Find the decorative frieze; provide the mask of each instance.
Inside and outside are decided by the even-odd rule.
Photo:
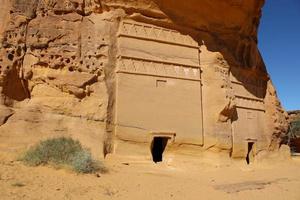
[[[139,59],[133,58],[121,58],[118,60],[117,69],[117,73],[128,73],[144,75],[155,76],[174,78],[191,80],[200,81],[200,70],[199,68],[186,66],[175,64],[159,62]]]
[[[178,32],[174,30],[167,29],[148,24],[129,21],[122,21],[120,27],[119,32],[119,36],[123,36],[132,37],[149,40],[153,40],[155,41],[169,43],[176,44],[181,46],[185,46],[198,48],[198,43],[191,38],[191,37],[187,35],[183,35]]]

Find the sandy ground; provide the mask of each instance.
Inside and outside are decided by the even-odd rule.
[[[0,200],[13,199],[40,200],[53,199],[57,200],[64,199],[81,199],[85,200],[120,199],[128,200],[136,199],[155,200],[159,199],[190,200],[196,199],[215,200],[215,199],[230,200],[300,200],[300,157],[287,161],[275,164],[253,164],[248,166],[243,162],[213,162],[214,158],[210,156],[199,158],[195,156],[181,155],[177,155],[173,158],[169,158],[164,162],[159,164],[155,164],[149,159],[144,159],[138,156],[126,156],[114,155],[105,160],[105,164],[110,168],[109,174],[87,175],[79,175],[65,169],[56,169],[49,167],[27,167],[17,160],[15,154],[8,152],[0,151]]]

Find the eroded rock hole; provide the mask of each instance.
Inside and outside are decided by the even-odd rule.
[[[253,148],[254,142],[248,142],[248,150],[247,154],[246,159],[247,164],[249,165],[252,160],[251,157],[253,153]]]
[[[74,68],[73,67],[69,67],[69,71],[72,72],[74,71]]]
[[[151,150],[153,162],[157,163],[158,162],[162,162],[163,160],[163,154],[168,142],[169,138],[167,137],[154,137],[151,146]]]
[[[8,54],[7,58],[11,61],[13,61],[14,57],[14,55],[12,54]]]
[[[18,57],[20,57],[22,53],[22,48],[20,46],[18,47],[16,52]]]
[[[73,2],[74,7],[76,10],[79,6],[79,3],[75,2]]]

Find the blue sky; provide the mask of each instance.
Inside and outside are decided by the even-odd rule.
[[[287,110],[300,110],[300,0],[266,0],[266,3],[263,9],[263,13],[259,30],[259,48],[261,52],[272,80],[277,90],[278,95],[282,103],[283,107]]]

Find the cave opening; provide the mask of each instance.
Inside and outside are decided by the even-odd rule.
[[[246,158],[246,161],[249,166],[250,162],[252,162],[253,152],[253,150],[254,142],[248,142],[248,150]]]
[[[151,146],[151,150],[153,162],[157,163],[158,162],[162,162],[163,160],[163,154],[166,147],[169,139],[171,139],[168,137],[154,137]]]

